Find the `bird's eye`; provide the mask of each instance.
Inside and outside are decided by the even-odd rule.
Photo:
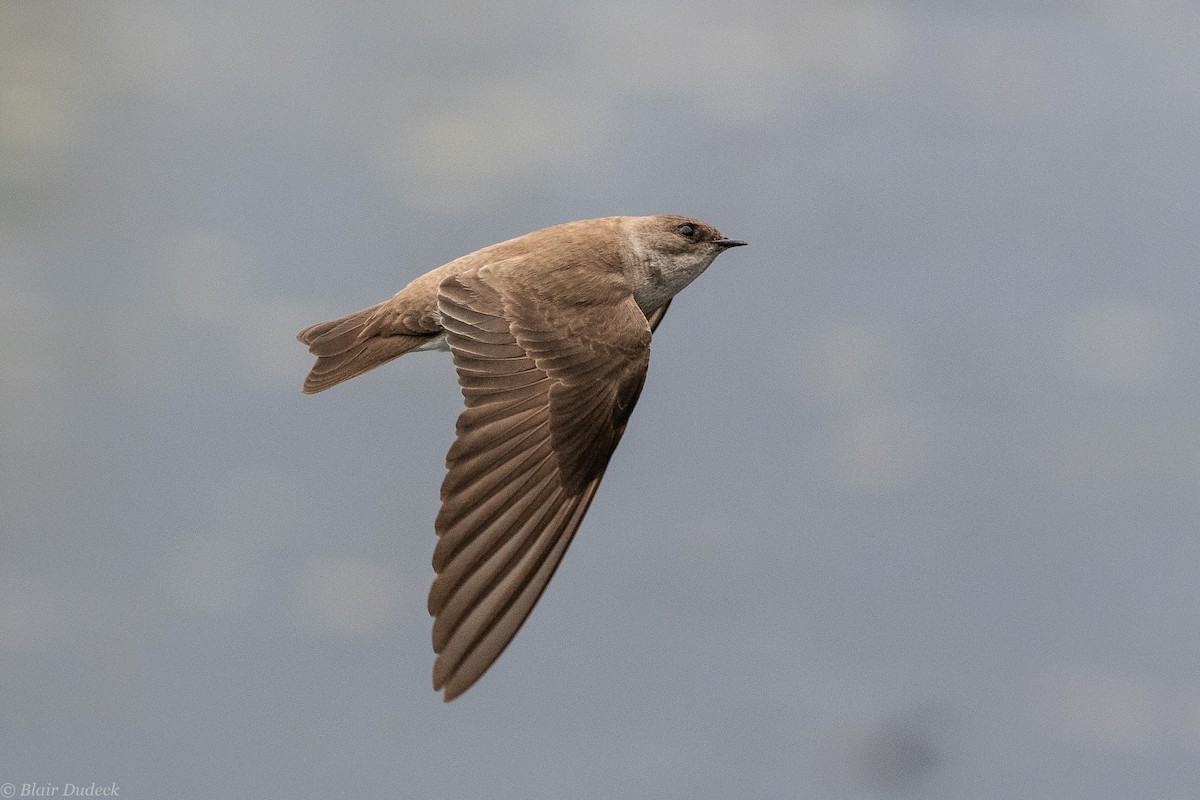
[[[693,225],[689,224],[681,224],[677,229],[681,235],[688,238],[692,238],[695,233],[695,229]]]

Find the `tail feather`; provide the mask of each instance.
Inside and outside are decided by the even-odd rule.
[[[319,357],[337,354],[356,344],[366,324],[359,320],[357,314],[344,318],[316,324],[301,332],[297,338],[310,347],[310,352]]]
[[[379,331],[377,326],[369,327],[379,307],[375,306],[338,319],[315,324],[298,333],[297,339],[308,346],[311,353],[317,356],[316,362],[304,381],[303,392],[307,394],[317,393],[370,370],[417,348],[434,338],[437,334],[390,334]]]

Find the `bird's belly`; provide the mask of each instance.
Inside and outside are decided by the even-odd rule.
[[[445,332],[434,338],[419,345],[413,352],[426,351],[435,351],[448,352],[450,351]]]

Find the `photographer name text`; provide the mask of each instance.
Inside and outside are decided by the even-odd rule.
[[[86,798],[91,797],[120,797],[120,788],[116,782],[101,784],[93,782],[87,784],[63,783],[6,783],[0,784],[0,798],[53,798],[76,797]]]

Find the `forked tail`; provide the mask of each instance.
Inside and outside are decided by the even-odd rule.
[[[297,336],[318,359],[304,381],[303,392],[309,394],[317,393],[370,370],[412,350],[433,339],[436,335],[420,335],[398,334],[382,330],[375,320],[381,304],[341,318],[315,324],[301,331]]]

